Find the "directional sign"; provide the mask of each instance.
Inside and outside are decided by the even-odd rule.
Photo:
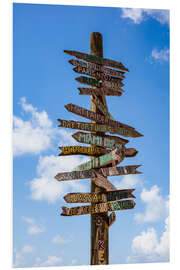
[[[105,81],[116,82],[114,83],[120,84],[121,87],[122,85],[122,79],[113,77],[106,74],[98,71],[94,71],[94,69],[90,68],[83,67],[79,66],[78,66],[73,69],[76,73],[88,75],[94,77],[98,80]]]
[[[67,128],[76,129],[87,131],[96,132],[108,132],[112,134],[118,134],[127,137],[138,137],[143,136],[138,132],[134,130],[131,130],[131,131],[124,128],[117,128],[110,126],[100,124],[83,122],[70,121],[58,119],[57,120],[62,124],[58,126]]]
[[[119,69],[126,71],[130,71],[126,68],[125,68],[121,62],[119,62],[112,60],[91,55],[75,51],[68,50],[64,50],[64,52],[68,54],[84,60],[88,62],[90,62],[103,65],[108,66]]]
[[[103,136],[95,135],[90,133],[78,132],[77,132],[72,135],[72,136],[77,142],[91,144],[91,145],[95,145],[107,148],[120,148],[121,150],[122,146],[123,146],[129,142],[129,141],[119,137],[114,136],[102,135]]]
[[[100,100],[94,93],[93,95],[93,101],[98,109],[108,118],[112,120],[115,120],[109,112],[106,106],[104,106],[102,102]]]
[[[116,201],[112,202],[102,203],[91,205],[75,207],[70,208],[66,207],[63,206],[62,209],[63,210],[61,214],[63,216],[70,216],[88,214],[94,214],[101,213],[109,211],[125,210],[134,208],[136,204],[133,200],[126,200],[122,201]]]
[[[121,96],[123,92],[121,92],[107,88],[85,88],[81,87],[77,89],[81,92],[78,93],[81,95],[94,95],[92,94],[100,95],[102,91],[100,90],[103,90],[104,94],[104,95],[109,96]]]
[[[99,123],[104,124],[117,128],[124,128],[128,130],[136,130],[132,127],[114,120],[109,119],[103,115],[99,114],[81,107],[71,103],[66,105],[65,104],[65,108],[69,111],[73,113],[81,116],[88,119],[95,121]]]
[[[55,177],[56,180],[61,181],[65,181],[82,179],[86,179],[96,177],[95,171],[101,173],[105,176],[116,176],[121,175],[136,174],[140,174],[142,173],[136,170],[136,169],[142,165],[131,165],[129,166],[111,167],[98,169],[92,170],[94,169],[89,170],[79,171],[75,171],[58,173]]]
[[[125,72],[120,71],[108,68],[97,64],[86,62],[79,61],[79,60],[72,59],[68,61],[70,62],[69,63],[75,66],[83,68],[91,69],[96,75],[95,78],[96,76],[98,77],[97,73],[99,72],[100,73],[107,73],[107,74],[122,78],[122,79],[126,77],[123,75]]]
[[[108,81],[107,81],[95,80],[97,79],[81,76],[74,79],[78,80],[77,81],[83,84],[92,86],[96,87],[109,88],[109,89],[118,91],[122,93],[125,91],[120,87],[124,85],[124,84],[120,82]]]
[[[124,158],[124,154],[121,150],[116,148],[107,154],[101,156],[96,158],[91,159],[91,160],[80,165],[74,168],[73,171],[88,170],[88,169],[104,167],[104,166],[112,164],[112,166],[114,166],[121,162]]]
[[[92,147],[80,146],[66,146],[62,147],[59,147],[60,151],[61,150],[63,151],[58,155],[60,156],[71,155],[75,155],[79,154],[83,155],[94,156],[101,155],[106,153],[108,152],[104,149],[100,147],[90,146]]]
[[[123,190],[118,190],[101,193],[68,193],[68,194],[64,196],[64,200],[68,203],[99,203],[113,201],[125,199],[130,198],[137,198],[131,193],[136,189],[125,189]]]

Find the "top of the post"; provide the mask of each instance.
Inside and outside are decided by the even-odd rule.
[[[103,40],[102,35],[98,32],[93,32],[90,36],[90,54],[95,56],[102,57],[103,57]]]

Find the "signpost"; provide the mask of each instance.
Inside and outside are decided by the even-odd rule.
[[[119,69],[126,71],[130,71],[128,69],[124,67],[124,65],[120,62],[119,62],[105,58],[99,57],[91,54],[87,54],[75,51],[69,50],[64,50],[64,52],[68,54],[84,60],[90,62],[98,64],[102,64],[106,66],[108,66]]]
[[[75,78],[75,79],[82,84],[88,85],[96,87],[100,87],[104,88],[102,89],[107,88],[111,90],[115,90],[120,92],[123,93],[124,91],[125,90],[121,89],[121,86],[125,85],[124,84],[120,82],[109,81],[105,81],[101,82],[100,80],[95,80],[97,79],[82,76]]]
[[[68,203],[88,203],[90,202],[99,203],[113,201],[130,198],[137,198],[131,193],[136,189],[127,189],[123,190],[118,190],[101,193],[68,193],[68,194],[64,196],[64,200]]]
[[[96,132],[108,132],[112,134],[118,134],[127,137],[139,137],[144,136],[138,132],[134,130],[128,130],[124,128],[118,128],[106,125],[93,123],[81,122],[73,121],[69,121],[60,119],[56,119],[62,124],[58,126],[67,128],[76,129],[87,131]]]
[[[100,95],[103,89],[104,95],[109,96],[121,96],[123,92],[124,91],[119,92],[121,91],[117,91],[113,89],[114,90],[107,88],[86,88],[80,87],[77,89],[81,92],[78,93],[81,95],[94,95],[92,94]]]
[[[76,73],[88,75],[94,77],[98,80],[109,81],[117,83],[120,83],[121,85],[119,86],[122,86],[122,80],[121,78],[118,78],[110,76],[104,73],[98,71],[94,71],[94,69],[88,67],[84,67],[78,66],[72,69],[76,72]]]
[[[124,158],[124,152],[123,152],[119,149],[116,148],[107,154],[100,156],[96,158],[94,158],[87,162],[75,167],[73,170],[79,171],[80,170],[86,170],[94,168],[98,168],[103,167],[107,165],[108,165],[112,164],[110,165],[114,166],[121,162]]]
[[[123,128],[132,131],[136,130],[134,128],[130,126],[119,122],[114,120],[109,119],[103,115],[101,114],[96,113],[92,111],[85,109],[79,106],[75,105],[71,103],[72,104],[69,104],[65,105],[65,108],[69,111],[73,113],[81,116],[86,118],[97,122],[103,124],[111,126],[115,128]]]
[[[91,214],[95,214],[102,213],[110,211],[124,210],[133,209],[135,206],[135,202],[132,200],[126,200],[120,201],[121,200],[117,201],[104,203],[94,204],[92,207],[92,205],[73,207],[72,208],[64,207],[63,205],[62,210],[63,210],[61,214],[63,216],[71,216],[78,215]]]
[[[79,60],[78,60],[73,59],[69,60],[69,63],[75,66],[83,68],[90,69],[93,71],[95,76],[95,73],[98,79],[98,75],[96,74],[103,73],[107,73],[107,74],[122,78],[122,79],[126,77],[123,75],[125,72],[120,71],[108,68],[101,65],[92,63],[79,61]],[[90,75],[90,76],[94,76],[92,75],[94,74]],[[101,76],[100,74],[99,76]]]
[[[72,136],[75,140],[81,143],[85,143],[99,146],[107,148],[119,148],[121,149],[124,145],[128,143],[128,140],[126,140],[122,138],[114,136],[107,136],[109,135],[100,136],[89,133],[79,132],[77,132],[72,135]]]
[[[92,33],[90,39],[90,54],[83,53],[69,50],[64,50],[64,52],[77,58],[85,60],[85,62],[73,59],[68,61],[74,66],[73,70],[77,73],[86,75],[91,77],[81,76],[75,79],[82,84],[90,85],[91,88],[79,87],[80,95],[91,95],[91,109],[89,110],[73,104],[72,103],[65,105],[66,109],[75,114],[91,120],[91,123],[64,120],[57,119],[60,123],[59,127],[62,127],[92,132],[91,133],[77,132],[72,135],[75,140],[81,143],[91,144],[91,147],[83,146],[62,146],[58,148],[62,151],[58,156],[77,155],[87,155],[91,157],[90,160],[77,166],[69,172],[60,172],[54,178],[60,182],[83,179],[91,179],[91,191],[87,193],[82,193],[78,192],[65,194],[64,198],[67,203],[90,203],[90,205],[71,207],[72,208],[63,206],[61,216],[71,216],[91,214],[91,257],[90,259],[91,265],[102,265],[109,264],[109,228],[115,222],[116,218],[115,211],[132,209],[136,206],[134,200],[128,200],[135,197],[132,193],[134,189],[117,190],[115,186],[107,179],[107,176],[113,176],[133,174],[139,174],[142,173],[136,169],[142,165],[116,166],[127,157],[134,157],[139,152],[134,148],[128,148],[124,146],[130,141],[119,137],[107,135],[104,133],[116,134],[128,137],[139,137],[143,136],[132,127],[117,121],[113,118],[108,109],[105,96],[121,96],[124,90],[120,88],[124,85],[121,80],[125,78],[124,73],[129,70],[120,62],[108,59],[103,57],[102,37],[100,33]],[[112,212],[108,217],[108,211]]]
[[[58,155],[60,156],[73,155],[77,155],[82,154],[80,155],[96,156],[104,154],[107,152],[106,149],[104,149],[100,147],[90,146],[92,147],[80,146],[66,146],[62,147],[59,147],[60,151],[61,150],[63,151]]]

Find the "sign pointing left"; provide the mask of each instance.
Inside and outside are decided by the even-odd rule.
[[[70,208],[66,207],[63,206],[62,209],[63,210],[61,214],[63,216],[70,216],[88,214],[93,214],[102,213],[110,211],[125,210],[134,208],[136,204],[133,200],[125,200],[121,201],[116,201],[112,202],[102,203],[91,205],[75,207]]]

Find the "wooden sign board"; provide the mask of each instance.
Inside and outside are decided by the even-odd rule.
[[[75,114],[86,118],[97,122],[103,124],[111,126],[115,128],[124,128],[128,130],[135,131],[135,129],[134,128],[130,126],[119,122],[114,120],[109,119],[103,115],[99,114],[81,107],[71,103],[66,105],[65,104],[65,108],[69,111]]]
[[[79,122],[71,120],[69,121],[60,119],[56,119],[62,124],[58,126],[67,128],[76,129],[87,131],[96,132],[108,132],[112,134],[118,134],[127,137],[138,137],[143,136],[138,132],[134,130],[131,131],[124,128],[116,128],[106,125],[99,124],[93,123]]]
[[[108,66],[119,69],[126,71],[130,71],[126,68],[125,68],[121,62],[119,62],[105,58],[103,58],[87,54],[75,51],[69,50],[64,50],[64,52],[68,54],[84,60],[88,62],[90,62],[103,65]]]
[[[95,94],[97,95],[101,95],[102,89],[104,94],[104,95],[109,96],[121,96],[123,92],[115,91],[111,89],[107,88],[85,88],[81,87],[77,89],[81,92],[78,93],[81,95],[91,95]]]
[[[135,198],[135,196],[131,193],[136,189],[127,189],[123,190],[118,190],[101,193],[68,193],[68,194],[64,196],[64,200],[68,203],[99,203],[113,201],[125,199],[130,198]]]
[[[104,106],[104,105],[100,100],[94,93],[93,95],[93,101],[98,109],[108,118],[112,120],[115,120],[109,112],[106,106]]]
[[[74,155],[79,155],[79,154],[81,155],[96,156],[102,155],[106,153],[107,151],[104,149],[100,147],[90,146],[92,147],[80,146],[66,146],[62,147],[59,147],[60,151],[61,149],[62,151],[59,155],[59,156]]]
[[[120,71],[108,68],[98,64],[96,64],[89,62],[83,62],[78,60],[72,59],[68,61],[70,62],[69,63],[73,65],[78,67],[85,68],[93,70],[94,74],[96,72],[102,73],[106,73],[110,75],[122,78],[122,79],[126,77],[123,75],[125,72]],[[97,73],[96,74],[97,76]]]
[[[124,91],[124,90],[120,88],[125,85],[124,84],[120,82],[108,81],[107,81],[95,80],[97,79],[81,76],[76,78],[75,79],[82,84],[88,85],[101,88],[107,88],[113,90],[120,91],[122,94]]]
[[[63,216],[70,216],[88,214],[93,214],[102,213],[110,211],[125,210],[132,209],[135,207],[136,203],[132,200],[125,200],[123,201],[116,201],[112,202],[102,203],[91,205],[75,207],[70,208],[66,207],[63,206],[62,209],[63,210],[61,214]]]
[[[75,171],[58,173],[55,177],[56,180],[61,181],[65,181],[83,179],[87,179],[96,177],[95,171],[101,173],[106,177],[107,176],[116,176],[121,175],[136,174],[140,174],[142,173],[136,170],[136,169],[142,165],[129,165],[129,166],[111,167],[98,169],[92,170],[94,169],[89,170],[79,171]]]
[[[78,132],[77,132],[72,135],[72,136],[76,141],[81,143],[85,143],[102,147],[114,149],[112,148],[118,148],[122,149],[123,146],[129,142],[129,141],[119,137],[113,136],[104,135],[104,136],[95,135],[90,133]]]
[[[121,88],[122,84],[122,79],[113,77],[101,72],[97,71],[93,70],[95,69],[83,67],[79,66],[76,67],[72,69],[77,73],[92,76],[90,77],[95,77],[97,80],[113,82],[121,85],[120,86]]]
[[[73,171],[88,170],[88,169],[104,167],[104,166],[112,164],[112,166],[114,166],[121,162],[124,158],[124,156],[121,150],[116,148],[110,152],[104,155],[100,156],[96,158],[91,159],[91,160],[80,165],[74,168]]]

